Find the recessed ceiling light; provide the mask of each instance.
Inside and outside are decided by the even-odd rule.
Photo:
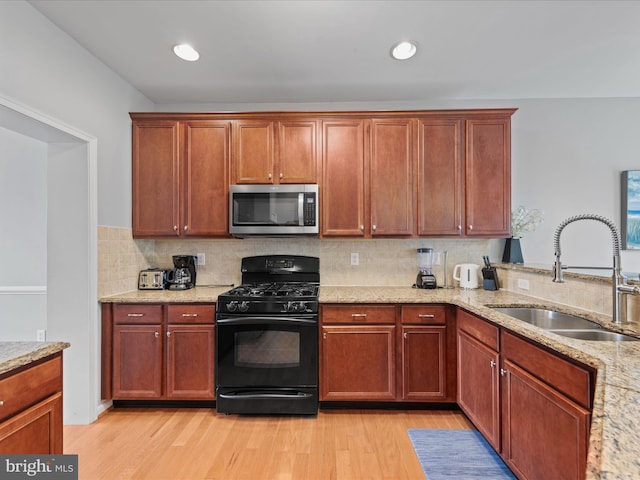
[[[393,46],[391,52],[392,57],[398,60],[405,60],[410,58],[416,54],[417,50],[417,46],[414,42],[410,41],[401,41]]]
[[[174,53],[180,58],[187,61],[195,61],[199,59],[199,53],[191,46],[187,44],[180,44],[173,47]]]

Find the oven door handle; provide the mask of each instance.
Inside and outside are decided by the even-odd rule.
[[[253,393],[245,393],[223,394],[218,394],[218,398],[225,399],[262,399],[266,398],[281,399],[307,399],[313,397],[313,395],[309,393],[302,392],[298,392],[287,394],[288,393],[258,392]]]
[[[266,317],[253,316],[249,317],[238,317],[217,319],[215,324],[222,325],[228,325],[265,324],[269,324],[308,325],[317,325],[317,319],[308,319],[292,317]]]

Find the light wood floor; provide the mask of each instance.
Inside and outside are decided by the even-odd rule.
[[[79,454],[79,480],[164,480],[245,479],[249,480],[328,479],[346,480],[405,479],[425,479],[406,432],[411,428],[469,429],[473,427],[460,411],[391,410],[321,410],[316,417],[253,417],[217,414],[214,409],[128,409],[120,408],[107,412],[91,425],[64,426],[64,454]]]

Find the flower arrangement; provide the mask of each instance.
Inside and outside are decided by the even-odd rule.
[[[520,206],[512,212],[511,222],[512,228],[512,238],[521,238],[525,232],[534,231],[539,224],[543,221],[543,212],[537,209],[527,210],[524,206]]]

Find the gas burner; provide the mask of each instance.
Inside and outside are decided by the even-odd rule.
[[[278,282],[272,283],[265,283],[241,285],[226,293],[231,296],[260,297],[268,297],[272,296],[281,297],[291,297],[316,296],[318,291],[318,284],[303,282],[286,282],[282,283]]]

